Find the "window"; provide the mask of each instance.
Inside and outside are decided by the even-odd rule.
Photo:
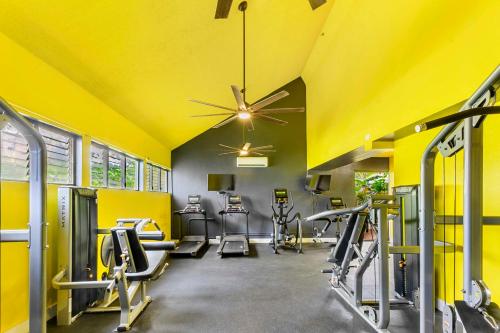
[[[70,133],[42,123],[32,120],[34,126],[40,133],[46,145],[47,153],[47,181],[50,183],[71,185],[75,183],[75,163],[74,156],[76,136]],[[1,179],[21,181],[27,181],[29,178],[29,149],[28,144],[24,137],[12,125],[8,124],[1,131]]]
[[[47,153],[47,180],[49,183],[62,184],[74,184],[74,161],[74,157],[75,141],[74,136],[70,134],[43,124],[38,124],[38,129],[46,145]]]
[[[125,161],[125,188],[128,189],[138,190],[139,184],[139,163],[136,159],[126,156]]]
[[[0,131],[1,155],[1,162],[0,166],[1,170],[1,179],[8,180],[17,180],[26,181],[29,177],[29,151],[27,142],[21,134],[12,125],[8,124]]]
[[[139,190],[139,161],[136,159],[121,152],[114,150],[102,145],[92,142],[91,147],[90,168],[91,166],[91,186],[96,187],[105,187],[122,189]]]
[[[107,185],[107,151],[105,147],[92,143],[91,146],[90,160],[91,176],[91,187],[106,187]]]
[[[389,185],[390,181],[389,176],[390,178],[389,172],[380,172],[360,171],[356,171],[355,174],[355,188],[354,188],[358,203],[359,204],[366,202],[371,195],[376,194],[384,193],[388,193]]]
[[[108,186],[111,188],[123,188],[122,181],[124,178],[124,162],[125,156],[118,152],[113,150],[109,150],[108,157]]]
[[[168,184],[169,170],[163,168],[149,163],[148,162],[146,171],[147,175],[146,188],[148,191],[159,192],[168,192]]]

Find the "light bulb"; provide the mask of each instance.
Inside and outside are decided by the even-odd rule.
[[[244,112],[239,112],[238,115],[239,118],[242,119],[249,119],[251,116],[249,112],[243,111]]]

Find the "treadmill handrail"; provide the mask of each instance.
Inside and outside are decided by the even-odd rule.
[[[365,210],[369,206],[369,202],[368,202],[356,207],[346,208],[333,210],[329,210],[318,213],[305,218],[304,217],[304,222],[309,222],[328,217],[333,215],[336,216],[350,214],[358,212]]]

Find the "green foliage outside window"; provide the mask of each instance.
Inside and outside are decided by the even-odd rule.
[[[138,162],[135,160],[130,158],[126,158],[125,169],[125,187],[128,189],[137,189],[137,186],[138,187],[136,183],[137,179],[138,167]]]
[[[389,172],[355,172],[355,192],[358,204],[361,204],[367,201],[371,195],[376,194],[381,194],[388,193],[389,183]]]
[[[105,185],[104,169],[102,165],[93,165],[91,168],[91,186],[94,187],[104,187]]]

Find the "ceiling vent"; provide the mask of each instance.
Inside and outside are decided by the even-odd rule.
[[[255,168],[260,167],[268,167],[268,157],[237,157],[237,167],[251,167]]]

